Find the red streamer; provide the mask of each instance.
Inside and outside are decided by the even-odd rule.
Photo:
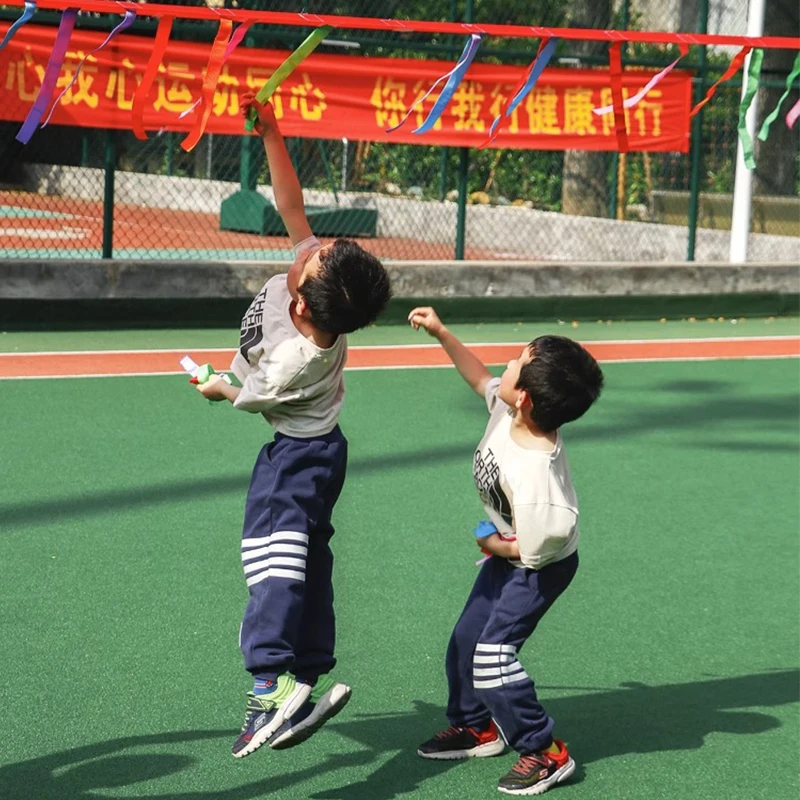
[[[741,67],[745,59],[752,49],[750,46],[744,46],[734,58],[726,71],[709,89],[705,97],[691,110],[690,117],[694,117],[710,100],[716,92],[718,87],[723,83],[732,78]]]
[[[132,111],[132,128],[135,135],[138,139],[147,140],[147,135],[144,129],[143,120],[144,109],[147,97],[154,81],[168,43],[174,18],[170,16],[164,16],[159,21],[152,52],[143,76],[142,81],[138,87],[134,96]]]
[[[212,110],[214,95],[224,61],[228,44],[230,40],[233,28],[233,22],[228,19],[222,19],[214,42],[211,51],[203,83],[200,106],[194,127],[187,137],[181,142],[181,146],[186,152],[190,152],[198,143],[204,132]]]
[[[609,48],[609,64],[611,89],[614,111],[615,127],[619,152],[625,153],[629,150],[622,86],[621,40],[611,44]]]

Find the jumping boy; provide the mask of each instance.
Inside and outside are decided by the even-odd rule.
[[[251,94],[242,96],[243,117],[254,107],[259,115],[256,129],[265,147],[277,207],[294,247],[295,259],[287,274],[273,276],[258,293],[242,320],[240,347],[230,367],[242,384],[240,389],[215,376],[197,388],[206,398],[216,401],[229,400],[236,409],[261,414],[276,431],[274,440],[262,449],[255,464],[246,503],[241,556],[249,595],[239,638],[246,670],[254,677],[253,689],[248,694],[244,724],[231,752],[236,757],[245,757],[267,742],[274,749],[288,748],[305,740],[348,703],[351,688],[328,677],[335,664],[331,537],[331,513],[344,485],[348,444],[337,423],[344,395],[343,370],[347,353],[346,334],[374,322],[392,294],[388,275],[379,261],[354,242],[342,239],[324,247],[312,234],[305,212],[301,188],[270,105],[260,105]]]
[[[569,585],[578,567],[578,505],[558,428],[584,414],[600,394],[604,377],[594,358],[576,342],[560,336],[541,336],[523,348],[519,357],[510,361],[501,378],[493,378],[487,369],[442,323],[432,308],[420,307],[410,311],[409,320],[414,329],[423,328],[440,342],[467,384],[486,401],[490,416],[486,430],[474,456],[474,480],[489,520],[475,528],[478,544],[490,557],[484,562],[450,639],[445,662],[450,693],[446,713],[451,726],[420,745],[418,755],[431,759],[458,759],[498,755],[504,748],[504,740],[521,755],[515,765],[497,784],[501,792],[517,795],[541,794],[573,773],[575,765],[563,742],[552,737],[554,723],[538,701],[532,681],[517,658],[518,651],[555,600]]]

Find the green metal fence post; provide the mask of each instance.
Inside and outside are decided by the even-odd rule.
[[[116,160],[116,133],[112,130],[106,130],[104,170],[103,234],[102,243],[102,258],[107,259],[112,258],[113,250],[113,223],[114,201],[114,191]]]
[[[690,191],[688,217],[688,240],[686,261],[695,261],[696,230],[699,205],[699,190],[701,165],[702,127],[703,111],[701,110],[693,119],[691,139],[691,156]],[[698,76],[695,85],[694,100],[695,104],[702,99],[705,93],[706,67],[706,46],[701,46],[699,58]],[[709,0],[701,0],[699,14],[699,33],[707,33],[709,10]]]
[[[167,136],[166,165],[167,175],[172,177],[174,170],[175,137],[173,133],[168,131]]]
[[[608,217],[616,220],[618,207],[618,178],[620,155],[619,151],[613,151],[611,159],[608,200]],[[621,26],[623,30],[628,29],[630,22],[630,0],[624,0],[622,8]],[[621,47],[621,62],[624,69],[627,59],[627,44],[623,43]]]
[[[465,250],[466,217],[467,195],[467,182],[469,162],[469,148],[459,148],[459,157],[458,192],[457,219],[455,257],[456,260],[464,260]]]
[[[466,226],[467,184],[469,161],[469,148],[461,147],[459,151],[458,198],[455,256],[455,260],[464,260],[465,250]],[[474,0],[467,0],[464,18],[465,22],[470,23],[474,22]]]
[[[440,202],[444,201],[446,196],[447,190],[448,152],[448,148],[443,146],[440,151],[439,197]],[[457,21],[455,0],[450,0],[449,21]],[[449,36],[447,41],[452,45],[455,40],[455,36]],[[458,53],[454,46],[452,54]]]

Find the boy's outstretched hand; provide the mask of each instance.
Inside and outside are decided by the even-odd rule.
[[[251,108],[255,110],[257,114],[257,119],[255,123],[255,131],[261,136],[271,131],[278,129],[273,107],[269,102],[262,104],[257,101],[255,94],[251,92],[247,92],[240,97],[241,114],[247,120]]]
[[[429,307],[416,307],[408,314],[408,320],[412,327],[417,330],[421,327],[430,335],[438,338],[444,330],[443,324],[433,308]]]

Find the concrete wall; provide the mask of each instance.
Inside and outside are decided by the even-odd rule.
[[[688,231],[686,227],[579,217],[518,207],[500,206],[470,206],[467,215],[467,246],[496,253],[498,258],[552,261],[643,262],[680,262],[685,259]],[[411,237],[430,242],[453,243],[456,229],[456,204],[400,198],[372,193],[339,193],[341,206],[363,206],[379,209],[378,235],[382,237]],[[218,214],[222,200],[238,189],[235,183],[120,172],[115,173],[116,203],[160,208],[171,208]],[[103,197],[103,170],[43,165],[28,165],[26,175],[26,189],[40,193],[99,200]],[[750,238],[749,257],[752,261],[798,263],[800,239],[754,233]],[[728,261],[730,232],[698,229],[696,240],[696,259],[701,262]],[[326,191],[305,191],[305,198],[308,205],[334,205],[333,194]],[[270,187],[259,187],[258,191],[272,201]]]
[[[750,295],[796,295],[800,290],[800,266],[768,263],[742,265],[686,263],[637,265],[615,263],[457,262],[408,262],[388,263],[396,298],[545,298]],[[0,300],[152,299],[251,298],[271,275],[287,270],[285,262],[99,261],[62,261],[26,259],[0,261]]]

